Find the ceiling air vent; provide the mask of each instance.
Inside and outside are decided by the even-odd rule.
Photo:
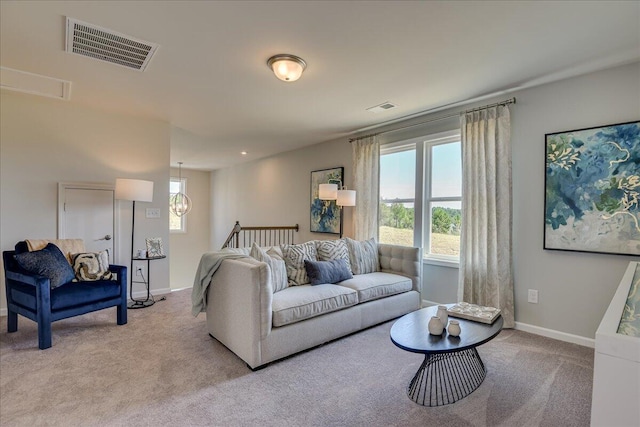
[[[85,56],[141,71],[145,70],[159,45],[141,40],[68,17],[67,16],[66,37],[66,52]]]
[[[387,101],[379,105],[368,108],[365,110],[375,113],[377,113],[392,109],[397,107],[398,106],[394,104]]]

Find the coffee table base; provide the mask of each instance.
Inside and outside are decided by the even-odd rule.
[[[410,399],[423,406],[440,406],[453,403],[467,396],[477,389],[483,381],[486,375],[486,369],[475,347],[458,352],[450,353],[426,354],[423,362],[407,388],[407,393]]]

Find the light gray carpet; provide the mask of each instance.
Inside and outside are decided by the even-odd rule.
[[[128,325],[117,326],[115,308],[54,323],[52,349],[38,351],[35,323],[20,317],[18,333],[6,334],[6,316],[0,322],[0,422],[4,426],[206,426],[585,426],[589,425],[594,350],[517,331],[505,330],[496,339],[478,348],[488,370],[487,378],[475,392],[455,404],[436,408],[421,407],[407,398],[406,386],[422,361],[422,356],[406,352],[394,346],[389,339],[389,322],[275,363],[260,371],[251,372],[241,360],[207,334],[204,313],[194,319],[190,314],[190,289],[174,293],[151,308],[129,311]]]

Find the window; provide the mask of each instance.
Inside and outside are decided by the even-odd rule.
[[[186,232],[186,216],[180,217],[174,214],[169,209],[170,232]],[[181,179],[172,177],[170,180],[170,197],[175,194],[181,192],[186,194],[186,178]]]
[[[459,258],[461,214],[461,185],[462,177],[460,136],[457,130],[381,146],[380,171],[380,242],[385,243],[422,247],[425,259],[435,262],[457,262]]]

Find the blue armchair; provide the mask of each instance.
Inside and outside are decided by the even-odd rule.
[[[109,270],[117,275],[114,280],[102,280],[87,282],[72,282],[51,289],[49,278],[29,273],[20,266],[15,258],[16,251],[4,251],[3,256],[5,275],[5,284],[8,314],[7,329],[9,333],[17,331],[18,321],[18,313],[38,323],[38,342],[40,350],[52,347],[52,322],[62,319],[76,316],[111,307],[117,307],[117,325],[127,324],[127,268],[123,266],[110,265]],[[16,244],[16,249],[25,248],[24,241]]]

